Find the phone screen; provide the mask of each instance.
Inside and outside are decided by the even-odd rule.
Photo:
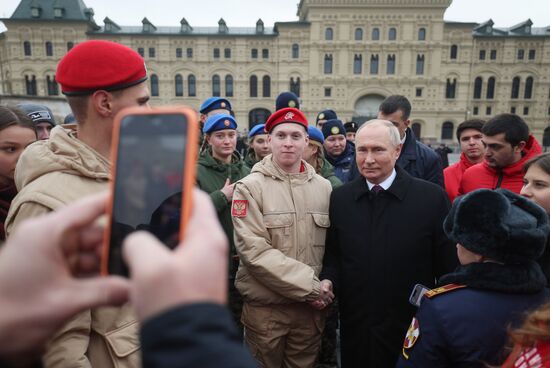
[[[119,140],[117,152],[110,239],[108,270],[109,274],[128,275],[128,270],[122,259],[122,244],[125,237],[134,231],[141,230],[149,231],[171,249],[178,245],[180,229],[182,196],[182,188],[187,139],[187,120],[184,114],[149,115],[129,115],[123,118],[120,124]]]

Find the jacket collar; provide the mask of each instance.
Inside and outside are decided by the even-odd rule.
[[[476,163],[474,163],[468,160],[463,152],[462,152],[460,156],[460,159],[459,164],[463,172],[470,167],[476,165]]]
[[[398,160],[416,161],[416,138],[413,132],[410,128],[406,128],[406,138],[404,143],[401,149],[401,152]]]
[[[405,198],[406,194],[412,178],[406,171],[397,165],[396,164],[395,169],[397,174],[395,180],[386,192],[392,195],[401,201]],[[364,177],[360,175],[360,176],[351,182],[352,190],[354,194],[354,198],[357,202],[363,195],[369,195],[370,191]]]

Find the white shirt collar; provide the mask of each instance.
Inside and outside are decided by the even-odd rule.
[[[390,176],[381,183],[379,184],[384,190],[388,190],[389,188],[393,183],[396,177],[396,172],[395,168],[394,168]],[[371,190],[373,186],[375,186],[376,185],[372,183],[367,180],[366,180],[369,190]]]
[[[401,144],[403,145],[404,144],[407,137],[406,131],[405,130],[405,135],[404,136],[401,140]]]

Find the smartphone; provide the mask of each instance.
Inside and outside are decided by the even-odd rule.
[[[422,298],[426,292],[430,290],[430,289],[420,284],[416,284],[413,289],[411,294],[409,298],[409,302],[413,305],[417,307],[419,307],[421,303],[422,299]]]
[[[108,219],[105,233],[101,267],[102,274],[113,274],[128,277],[128,269],[122,258],[122,245],[125,238],[134,231],[141,230],[149,231],[169,248],[175,248],[183,236],[191,209],[191,192],[195,182],[195,172],[197,152],[198,125],[196,112],[190,108],[182,107],[147,109],[137,107],[122,110],[115,118],[113,129],[112,145],[111,198],[107,210]]]

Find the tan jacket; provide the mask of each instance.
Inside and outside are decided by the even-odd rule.
[[[52,129],[50,139],[33,143],[23,152],[16,167],[15,180],[19,192],[12,203],[6,221],[6,227],[8,236],[22,220],[52,211],[89,194],[107,190],[110,165],[108,160],[77,139],[75,134],[58,126]],[[50,342],[44,357],[45,367],[100,367],[104,368],[117,367],[136,367],[140,366],[139,339],[139,326],[130,306],[126,305],[122,307],[112,307],[98,308],[81,313],[66,324]]]
[[[331,189],[331,183],[315,173],[315,169],[304,161],[305,171],[298,174],[288,174],[277,166],[270,155],[255,165],[250,175],[237,182],[233,196],[232,215],[235,232],[235,243],[240,259],[240,264],[237,274],[235,284],[246,302],[259,305],[268,304],[284,304],[314,300],[319,297],[320,283],[318,277],[322,264],[326,231],[329,226],[328,212]]]

